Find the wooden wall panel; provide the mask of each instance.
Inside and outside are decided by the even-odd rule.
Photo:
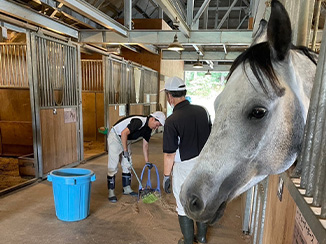
[[[102,56],[103,58],[102,54],[96,53],[89,53],[91,54],[83,53],[82,51],[81,55],[81,59],[89,59],[98,60],[102,60]]]
[[[109,105],[109,128],[110,128],[119,120],[124,117],[126,116],[119,116],[119,105]]]
[[[184,76],[184,61],[176,60],[162,60],[161,63],[161,67],[160,74],[169,77],[176,76],[182,78],[183,80]]]
[[[99,141],[104,142],[106,137],[105,135],[101,134],[97,131],[98,128],[104,126],[104,93],[96,93],[96,134],[97,132],[96,140]]]
[[[0,121],[32,121],[31,114],[30,96],[29,89],[9,89],[1,88],[0,91]]]
[[[2,139],[1,132],[1,127],[0,130],[0,155],[2,155],[3,149]]]
[[[121,55],[119,56],[123,56],[126,59],[132,61],[150,68],[158,72],[160,72],[160,70],[161,56],[158,54],[154,54],[144,50],[143,49],[141,53],[135,53],[135,52],[123,47],[122,49],[121,47]]]
[[[96,108],[95,93],[93,92],[83,92],[82,95],[82,105],[83,121],[83,125],[84,141],[95,141],[96,139],[96,127],[95,129],[96,123]]]
[[[1,156],[14,157],[18,157],[29,154],[33,153],[33,145],[20,145],[14,144],[16,145],[10,144],[2,144],[1,147]]]
[[[0,121],[1,134],[2,142],[3,144],[18,145],[33,145],[32,122],[10,121],[11,122],[5,121]]]
[[[78,160],[77,151],[77,129],[76,122],[70,123],[65,123],[64,116],[64,109],[57,109],[57,114],[53,114],[53,109],[44,109],[40,111],[41,125],[42,148],[43,170],[44,175],[52,170],[53,170],[77,161]]]
[[[160,30],[171,30],[171,27],[162,19],[132,19],[134,25],[134,29],[143,29]],[[124,24],[124,19],[117,19],[118,22],[122,24]]]
[[[284,187],[283,192],[282,201],[279,200],[277,196],[279,177],[278,175],[273,175],[269,177],[268,196],[266,210],[266,215],[264,229],[264,233],[263,244],[271,244],[269,243],[277,244],[287,244],[292,243],[293,239],[296,209],[296,205],[294,201],[286,187]]]
[[[1,88],[0,91],[0,142],[0,155],[7,156],[21,156],[27,154],[33,153],[33,139],[32,120],[31,115],[30,96],[29,89],[23,89]]]
[[[143,104],[130,104],[130,109],[129,114],[132,115],[143,115],[144,113],[144,108]]]

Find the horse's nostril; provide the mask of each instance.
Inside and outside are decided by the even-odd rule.
[[[204,206],[204,205],[203,201],[198,197],[196,195],[192,195],[189,204],[190,202],[189,207],[192,212],[198,212],[202,210]]]

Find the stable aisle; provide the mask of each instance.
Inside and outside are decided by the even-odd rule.
[[[107,155],[105,155],[82,164],[78,167],[94,170],[97,179],[92,184],[90,210],[90,215],[86,219],[76,222],[64,222],[56,219],[52,188],[52,183],[45,180],[4,196],[0,197],[0,243],[28,243],[32,244],[75,243],[81,244],[100,243],[147,244],[151,243],[160,244],[175,244],[181,236],[173,195],[162,193],[162,198],[153,204],[145,204],[141,202],[137,202],[137,198],[122,195],[121,168],[117,175],[116,192],[118,199],[117,203],[110,203],[107,199],[107,185],[106,181]],[[222,219],[208,230],[208,243],[220,244],[246,244],[251,243],[250,236],[243,235],[242,228],[241,198],[237,198],[229,204]],[[162,137],[162,132],[152,137],[149,146],[151,162],[157,165],[161,177],[163,170]],[[142,140],[132,145],[134,167],[139,176],[144,165],[142,153]],[[138,183],[133,176],[132,188],[137,191]]]

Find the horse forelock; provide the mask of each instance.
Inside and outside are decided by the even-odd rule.
[[[230,71],[228,75],[227,80],[231,77],[236,68],[242,65],[245,73],[250,83],[250,79],[248,77],[246,69],[246,64],[248,63],[250,68],[262,89],[267,96],[269,94],[268,87],[268,82],[269,82],[277,96],[282,97],[285,91],[284,87],[282,87],[273,67],[271,53],[272,51],[269,44],[266,42],[262,42],[250,47],[240,55],[236,58],[231,67]],[[316,58],[313,56],[312,51],[305,47],[299,47],[292,45],[291,49],[295,51],[303,54],[309,58],[315,65],[316,63]]]

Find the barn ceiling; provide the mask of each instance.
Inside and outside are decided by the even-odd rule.
[[[266,12],[265,1],[259,0],[135,0],[15,0],[0,0],[0,25],[10,29],[11,24],[18,22],[40,27],[45,30],[56,32],[83,43],[85,47],[93,47],[105,52],[116,51],[123,46],[137,52],[143,49],[155,53],[162,51],[162,59],[182,59],[189,63],[193,63],[198,58],[206,63],[212,69],[216,64],[231,63],[237,55],[251,44],[252,31],[247,28],[251,24],[249,20],[256,16],[259,11]],[[133,21],[137,19],[163,19],[171,30],[154,30],[144,29],[140,26],[135,27]],[[176,33],[179,41],[185,48],[183,52],[168,51],[167,48]]]

